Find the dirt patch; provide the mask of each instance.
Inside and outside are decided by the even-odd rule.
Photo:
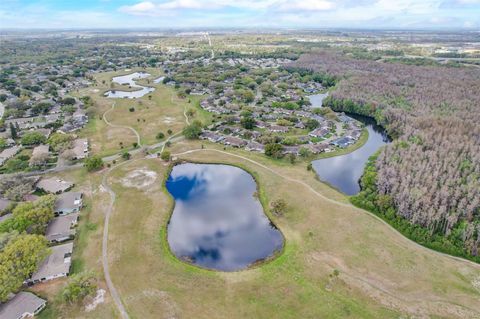
[[[121,180],[122,185],[126,187],[131,187],[139,189],[144,189],[152,185],[156,181],[157,177],[157,173],[153,171],[149,170],[145,167],[130,172],[123,178]]]
[[[87,304],[85,307],[85,311],[88,312],[92,311],[100,304],[104,303],[105,299],[105,295],[106,291],[103,289],[98,289],[96,293],[96,295],[93,299],[91,303]]]
[[[480,293],[480,276],[478,276],[472,280],[472,284],[474,288],[478,290]]]

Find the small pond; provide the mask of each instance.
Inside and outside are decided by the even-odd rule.
[[[113,77],[112,82],[128,86],[137,90],[129,92],[130,91],[111,90],[106,92],[104,96],[111,98],[139,98],[155,90],[155,89],[151,87],[147,87],[140,85],[135,82],[136,79],[141,79],[146,78],[150,76],[150,74],[143,72],[136,72],[131,74],[121,76]]]
[[[162,83],[165,78],[165,76],[161,76],[155,79],[154,80],[153,82],[156,84]]]
[[[390,142],[390,141],[384,129],[376,124],[374,119],[357,115],[347,114],[366,125],[369,135],[367,142],[360,148],[348,154],[317,160],[312,162],[313,168],[321,180],[328,183],[342,192],[348,195],[356,195],[360,190],[359,180],[363,174],[364,169],[369,157],[375,153],[380,147]]]
[[[328,96],[328,92],[323,94],[318,94],[307,96],[307,97],[310,101],[312,109],[313,108],[318,108],[323,106],[323,100]]]
[[[283,247],[283,236],[280,232],[270,221],[264,213],[262,205],[255,196],[257,189],[256,181],[250,174],[239,168],[230,165],[196,164],[188,163],[175,166],[172,171],[166,183],[167,190],[175,198],[175,207],[168,225],[167,239],[171,250],[178,258],[204,268],[225,271],[234,271],[244,269],[258,261],[268,258]]]

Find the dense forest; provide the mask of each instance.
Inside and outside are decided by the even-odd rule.
[[[375,188],[375,196],[368,199],[371,209],[384,210],[392,207],[396,215],[403,218],[427,231],[430,237],[440,235],[444,238],[455,238],[451,244],[461,247],[461,255],[478,256],[480,243],[480,115],[480,69],[443,66],[419,66],[396,63],[355,59],[335,52],[326,51],[302,56],[294,65],[334,76],[338,81],[334,90],[324,103],[332,109],[357,113],[374,117],[396,140],[382,150],[375,162]]]

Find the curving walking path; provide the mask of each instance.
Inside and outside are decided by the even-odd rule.
[[[115,287],[112,282],[109,270],[108,257],[108,236],[110,215],[111,215],[116,198],[116,193],[108,186],[107,180],[109,173],[114,169],[128,162],[127,161],[120,164],[109,169],[104,175],[102,179],[102,185],[109,194],[111,199],[110,203],[105,214],[103,234],[102,241],[102,264],[106,283],[111,295],[114,302],[120,314],[123,319],[129,319],[129,316],[125,309],[123,304]]]
[[[108,125],[108,126],[116,128],[121,128],[128,129],[133,132],[136,136],[137,140],[137,144],[142,147],[141,143],[141,139],[139,134],[133,127],[121,125],[114,124],[108,121],[107,116],[106,118],[107,113],[108,113],[114,110],[115,106],[115,102],[114,101],[111,108],[105,112],[104,113],[102,117],[104,122]]]
[[[305,187],[315,195],[331,203],[345,207],[353,208],[367,214],[381,222],[396,233],[398,235],[406,239],[419,248],[427,250],[436,254],[450,258],[458,261],[463,262],[480,269],[480,264],[474,262],[463,258],[454,256],[434,250],[419,244],[400,233],[400,232],[388,223],[376,215],[366,210],[357,207],[349,203],[342,202],[329,198],[317,191],[310,185],[300,180],[286,176],[278,172],[267,166],[256,161],[240,155],[230,153],[225,151],[213,149],[195,149],[171,155],[177,156],[177,157],[198,152],[215,152],[238,158],[245,160],[267,170],[275,175],[284,179],[301,185]]]

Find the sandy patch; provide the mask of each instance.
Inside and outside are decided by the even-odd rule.
[[[145,189],[151,185],[156,181],[157,177],[157,173],[153,171],[149,170],[145,167],[130,172],[123,178],[121,180],[122,185],[126,187],[141,189]]]
[[[96,293],[96,295],[93,299],[91,303],[87,304],[85,307],[85,311],[88,312],[92,311],[100,304],[104,303],[105,299],[105,295],[106,291],[103,289],[98,289]]]
[[[480,293],[480,276],[478,276],[472,280],[472,284],[474,288],[478,290]]]

